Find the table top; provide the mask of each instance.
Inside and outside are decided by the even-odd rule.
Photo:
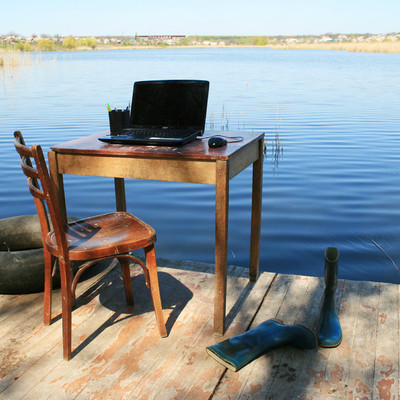
[[[66,154],[94,155],[115,156],[145,157],[150,158],[175,158],[198,160],[227,160],[237,152],[242,150],[251,144],[263,137],[264,133],[227,131],[217,132],[212,131],[204,133],[203,139],[197,139],[180,147],[162,146],[136,145],[108,144],[97,139],[109,132],[102,132],[58,144],[51,146],[51,150],[57,153]],[[211,136],[242,137],[243,141],[228,143],[226,146],[218,148],[208,148],[208,138]]]

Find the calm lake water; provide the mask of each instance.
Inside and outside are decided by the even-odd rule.
[[[130,101],[134,81],[152,79],[207,79],[211,83],[207,119],[207,129],[218,131],[225,129],[265,132],[267,143],[264,170],[263,206],[260,266],[263,270],[318,276],[323,276],[325,247],[334,246],[340,250],[339,277],[400,283],[400,73],[400,54],[377,54],[322,51],[291,51],[263,49],[145,49],[139,50],[43,53],[31,56],[31,63],[0,73],[0,218],[35,212],[33,201],[28,191],[13,144],[13,130],[22,130],[28,144],[41,143],[46,152],[51,145],[107,129],[108,121],[106,106],[126,107]],[[157,251],[159,257],[214,262],[214,186],[192,184],[137,181],[126,181],[128,210],[151,224],[158,233]],[[248,267],[251,197],[251,167],[231,180],[229,232],[229,263]],[[80,217],[114,210],[113,179],[73,176],[66,176],[65,185],[69,215]]]

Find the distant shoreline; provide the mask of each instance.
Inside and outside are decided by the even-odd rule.
[[[321,35],[273,36],[203,36],[169,35],[101,36],[86,37],[82,36],[66,36],[41,34],[41,36],[34,35],[27,37],[18,34],[0,35],[0,54],[5,52],[22,53],[64,51],[114,50],[167,49],[224,49],[249,48],[291,50],[332,50],[354,52],[385,53],[400,53],[400,32],[375,33],[354,34],[328,33]]]
[[[231,49],[248,48],[267,49],[290,50],[328,50],[354,52],[379,53],[400,53],[400,41],[394,42],[344,42],[340,43],[336,42],[330,43],[297,43],[256,45],[220,45],[216,44],[210,45],[159,45],[143,45],[139,46],[135,45],[128,45],[99,44],[95,49],[85,46],[81,46],[72,50],[56,49],[51,52],[66,51],[90,51],[113,50],[120,50],[163,49]],[[0,48],[0,55],[21,55],[33,53],[41,53],[41,51],[24,52],[20,52],[13,50],[9,50]]]
[[[330,50],[354,52],[385,53],[400,53],[400,41],[394,42],[345,42],[339,43],[335,42],[331,43],[301,43],[279,44],[255,45],[183,45],[174,45],[172,46],[164,45],[159,46],[155,45],[128,46],[108,45],[98,45],[95,50],[118,50],[127,49],[131,50],[150,49],[222,49],[248,48],[267,49],[292,50]],[[87,46],[86,48],[78,48],[75,50],[93,50]]]
[[[204,49],[211,49],[215,48],[222,49],[247,48],[269,49],[290,50],[329,50],[355,52],[386,53],[400,53],[400,41],[396,42],[364,42],[356,43],[350,42],[336,43],[301,43],[279,44],[270,44],[258,46],[256,45],[212,45],[164,46],[123,46],[99,46],[94,50],[136,49],[191,49],[195,48]]]

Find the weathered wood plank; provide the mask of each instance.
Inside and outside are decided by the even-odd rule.
[[[270,372],[267,374],[258,373],[260,380],[254,381],[252,376],[248,381],[246,386],[243,391],[240,398],[270,399],[283,398],[295,398],[299,395],[297,386],[298,382],[298,375],[303,369],[307,358],[314,354],[315,350],[306,351],[300,350],[290,346],[286,346],[272,351],[265,357],[270,363],[269,368]],[[298,277],[296,276],[291,283],[280,308],[277,314],[277,318],[282,319],[284,323],[291,325],[301,323],[304,316],[305,310],[309,309],[311,299],[313,298],[313,292],[318,286],[318,278],[304,277]],[[254,367],[265,371],[265,362],[262,360],[257,360]],[[312,321],[311,328],[314,324],[314,321]]]
[[[215,391],[213,399],[228,399],[251,398],[262,389],[263,385],[268,385],[268,379],[272,374],[272,364],[274,353],[271,352],[261,357],[257,360],[249,364],[236,373],[229,370],[227,370]],[[293,280],[293,276],[277,275],[272,282],[265,298],[250,328],[255,327],[265,320],[276,317],[282,305]],[[265,380],[267,376],[267,383]]]
[[[43,293],[33,293],[35,294],[23,295],[12,295],[10,294],[0,295],[0,337],[5,334],[10,327],[11,324],[10,319],[16,315],[20,322],[24,319],[18,318],[24,310],[32,310],[38,308],[39,300],[40,298],[43,302]],[[7,321],[7,323],[3,322]]]
[[[298,392],[306,399],[319,399],[320,397],[321,383],[325,375],[327,365],[327,361],[329,353],[325,354],[326,350],[318,347],[315,352],[307,352],[307,357],[305,362],[305,366],[301,371],[298,384]],[[323,296],[324,286],[323,277],[318,281],[318,285],[315,289],[313,301],[314,303],[309,315],[304,317],[307,322],[307,326],[310,328],[314,320],[314,331],[317,335],[321,304]],[[338,289],[336,298],[338,307],[338,313],[340,313],[340,302],[342,295],[345,282],[338,280]]]
[[[7,299],[9,301],[3,303],[0,307],[0,340],[4,340],[4,338],[9,332],[14,331],[29,318],[40,314],[43,320],[43,293],[36,293],[38,294],[20,295],[3,295],[2,297]]]
[[[375,350],[377,337],[376,334],[379,299],[379,283],[362,282],[359,294],[359,307],[355,321],[353,333],[353,340],[351,353],[349,354],[343,352],[344,347],[336,350],[341,355],[342,359],[350,358],[350,365],[348,370],[348,375],[344,374],[341,385],[342,389],[341,393],[345,393],[352,396],[356,399],[372,398],[373,381],[374,377]]]
[[[52,373],[42,381],[51,389],[51,393],[63,398],[76,398],[76,393],[73,389],[81,392],[78,398],[93,398],[111,395],[122,398],[134,388],[143,378],[143,374],[146,375],[146,369],[150,371],[161,362],[166,351],[170,351],[171,346],[164,343],[164,339],[160,339],[156,330],[149,332],[144,330],[155,323],[153,313],[148,311],[148,319],[140,322],[136,315],[128,320],[128,326],[126,321],[121,321],[117,324],[120,331],[130,333],[129,337],[118,332],[113,332],[114,326],[109,327],[101,334],[102,340],[99,344],[100,336],[91,342],[66,365],[66,369],[73,368],[69,372],[65,370]],[[189,329],[185,337],[186,342],[193,332],[190,328],[190,323],[194,321],[192,315],[198,311],[198,305],[188,306],[184,301],[185,297],[192,299],[194,293],[202,289],[205,282],[209,281],[208,287],[211,295],[213,290],[213,276],[209,274],[202,274],[190,275],[185,271],[174,270],[174,278],[160,268],[160,275],[161,294],[164,302],[164,307],[188,308],[188,321],[181,324]],[[209,311],[206,307],[206,301],[204,301],[205,311],[199,314],[199,330],[204,324],[204,314],[208,319],[210,316]],[[141,299],[145,295],[139,291],[135,284],[138,280],[134,280],[134,294]],[[212,296],[206,294],[202,300],[212,301]],[[143,302],[135,300],[137,312]],[[80,333],[81,325],[74,330],[76,337]],[[96,311],[96,317],[101,316],[103,309]],[[180,284],[178,276],[185,281],[185,285]],[[88,359],[82,362],[83,353],[87,355]],[[86,327],[82,325],[82,335],[85,335]],[[180,320],[183,310],[178,310]],[[151,304],[150,296],[146,304]],[[65,382],[58,390],[60,382]],[[144,281],[140,287],[144,289]],[[140,326],[135,326],[135,322]],[[177,332],[174,328],[172,332]],[[183,292],[179,288],[183,288]]]
[[[7,397],[7,388],[12,385],[11,392],[15,395],[16,388],[20,386],[20,382],[25,382],[25,379],[18,379],[22,376],[26,377],[28,371],[35,371],[38,362],[50,352],[52,352],[58,345],[58,355],[60,354],[61,348],[61,320],[59,317],[61,304],[60,297],[60,291],[58,290],[53,292],[53,323],[49,326],[43,326],[42,313],[35,315],[28,319],[20,318],[24,324],[26,320],[28,325],[34,328],[25,335],[19,335],[19,326],[15,332],[11,331],[5,340],[2,341],[2,345],[0,349],[1,370],[0,377],[0,393],[4,391],[3,395]],[[99,288],[97,282],[111,270],[115,267],[116,263],[111,263],[108,267],[100,266],[98,273],[83,281],[78,286],[77,291],[78,297],[78,305],[86,302],[88,307],[91,307],[94,295]],[[37,297],[36,301],[42,308],[42,297]],[[26,385],[21,390],[22,393],[27,390]],[[34,379],[28,384],[32,385],[36,382]],[[113,294],[109,291],[110,298]],[[15,333],[16,339],[12,338]],[[61,360],[62,356],[57,359]]]
[[[318,383],[314,381],[313,389],[317,389],[317,393],[314,398],[323,397],[335,396],[339,398],[346,398],[349,391],[349,378],[351,367],[351,357],[352,353],[355,349],[354,342],[354,334],[357,328],[358,315],[361,307],[360,302],[360,294],[362,287],[362,283],[354,281],[347,281],[344,288],[338,313],[342,329],[343,339],[339,347],[331,349],[319,349],[320,361],[324,360],[324,364],[322,365],[317,375],[319,380]]]
[[[275,399],[279,398],[292,399],[301,398],[307,392],[308,380],[307,370],[311,362],[318,357],[318,349],[312,350],[301,350],[287,346],[275,352],[281,353],[281,359],[276,361],[272,367],[273,372],[273,381],[269,387],[263,386],[262,390],[257,394],[257,398],[262,398]],[[280,318],[289,324],[299,324],[307,327],[312,330],[318,321],[323,287],[322,280],[318,278],[302,277],[294,280],[291,289],[296,286],[296,291],[290,290],[284,301],[284,304],[296,303],[288,308],[282,306],[280,313]]]
[[[110,279],[106,279],[101,282],[102,293],[99,297],[97,287],[93,294],[97,294],[91,301],[77,310],[73,316],[73,348],[85,346],[81,351],[73,353],[74,357],[70,362],[63,361],[61,355],[61,335],[57,334],[58,344],[24,374],[24,381],[29,382],[30,388],[26,388],[21,385],[12,385],[12,393],[20,395],[22,391],[30,398],[43,398],[43,387],[46,387],[46,392],[51,397],[60,391],[64,399],[66,394],[74,398],[84,387],[75,381],[73,386],[68,384],[81,370],[91,378],[93,372],[103,368],[105,363],[118,351],[131,336],[132,331],[142,329],[142,336],[149,336],[159,339],[158,332],[155,326],[155,320],[153,312],[124,319],[132,310],[126,304],[122,288],[122,282],[111,275]],[[151,331],[153,327],[154,335],[149,334],[146,329]],[[148,322],[152,316],[153,326]],[[137,301],[137,308],[140,308],[140,302]],[[119,286],[121,290],[113,290]],[[144,286],[144,278],[141,285]],[[120,310],[116,314],[115,310]]]
[[[195,398],[208,399],[224,370],[210,363],[205,352],[205,348],[208,343],[208,339],[213,336],[212,311],[212,300],[214,287],[213,276],[207,273],[207,281],[203,281],[201,293],[195,293],[192,305],[196,306],[194,310],[187,309],[185,319],[182,323],[187,324],[184,329],[184,336],[178,330],[171,345],[175,348],[172,354],[168,348],[168,353],[157,369],[149,373],[150,378],[140,383],[136,390],[132,392],[129,398],[156,399],[165,397],[183,396],[193,383],[198,382],[207,384],[201,393],[197,391]],[[230,266],[228,277],[228,291],[227,308],[231,308],[245,285],[243,276],[243,269]],[[208,379],[202,379],[202,373],[214,371]],[[203,365],[205,358],[209,364],[205,371]],[[157,380],[157,388],[151,383]],[[201,300],[201,306],[196,302]],[[190,343],[187,341],[191,337]]]
[[[200,368],[194,364],[190,365],[191,374],[189,377],[190,386],[184,390],[179,394],[183,394],[183,398],[198,398],[199,393],[205,393],[210,397],[221,376],[221,366],[212,359],[206,353],[205,348],[210,345],[220,341],[226,338],[240,334],[246,331],[250,325],[255,313],[260,306],[264,298],[267,289],[273,280],[274,274],[265,273],[261,275],[256,283],[248,283],[248,273],[241,279],[244,290],[249,290],[249,286],[254,286],[244,301],[242,314],[236,314],[235,319],[226,333],[223,338],[206,334],[202,336],[202,340],[197,343],[194,347],[200,367]],[[228,289],[231,294],[231,290],[228,285]]]
[[[6,295],[0,296],[0,298],[7,298],[8,300],[0,310],[0,316],[7,315],[7,318],[0,322],[0,340],[6,342],[10,337],[14,341],[20,337],[31,331],[36,327],[43,325],[43,293],[36,293],[24,295]],[[92,286],[111,270],[117,266],[117,260],[110,262],[104,262],[95,266],[83,276],[83,280],[79,284],[77,290],[77,296],[81,294],[88,288]],[[61,307],[59,291],[54,290],[53,299],[53,318],[57,316]]]
[[[398,286],[392,284],[380,283],[379,302],[377,324],[377,334],[375,356],[375,362],[373,386],[373,399],[397,400],[399,397],[399,322]]]
[[[179,361],[182,357],[181,353],[189,348],[188,340],[193,342],[204,327],[204,323],[211,317],[213,285],[212,275],[205,273],[188,274],[184,271],[174,271],[174,277],[187,292],[190,297],[186,303],[180,304],[179,315],[172,328],[167,338],[158,341],[150,346],[145,346],[142,342],[140,353],[131,349],[137,346],[129,346],[124,354],[117,354],[98,376],[87,384],[85,391],[78,399],[87,396],[91,398],[126,398],[131,395],[135,398],[145,398],[159,387],[162,382],[163,376],[179,365]],[[165,277],[160,273],[160,285],[162,293],[162,299],[164,299],[163,289],[165,285],[163,281]],[[171,292],[180,297],[179,287],[170,285]]]
[[[352,356],[360,351],[360,345],[354,342],[354,333],[357,328],[357,324],[365,318],[364,310],[360,301],[360,295],[362,292],[362,284],[355,282],[346,282],[341,300],[336,303],[341,305],[338,312],[343,334],[343,340],[339,347],[331,349],[319,349],[320,360],[317,377],[321,380],[316,384],[312,385],[310,392],[316,396],[320,393],[320,396],[333,396],[333,398],[345,398],[352,393],[352,389],[349,384],[352,371]]]
[[[37,310],[36,314],[8,310],[8,316],[2,320],[3,333],[0,350],[3,362],[0,366],[0,399],[103,399],[107,398],[152,400],[157,399],[277,399],[281,398],[316,399],[399,399],[399,303],[400,287],[390,284],[339,280],[337,297],[343,334],[342,344],[334,349],[300,350],[287,346],[271,351],[235,373],[220,365],[205,353],[206,346],[241,333],[270,318],[279,317],[287,324],[302,324],[312,329],[316,329],[323,290],[323,278],[288,276],[262,273],[256,283],[248,283],[248,270],[232,266],[228,267],[227,316],[228,329],[223,338],[213,333],[213,302],[214,282],[213,267],[208,264],[161,260],[166,267],[159,268],[161,294],[169,335],[165,340],[159,337],[150,296],[140,269],[133,265],[131,271],[135,300],[134,312],[126,303],[118,267],[100,279],[84,282],[79,285],[78,307],[73,313],[73,345],[76,350],[71,361],[65,362],[62,358],[61,329],[59,291],[55,296],[54,322],[49,328],[42,325],[42,296],[0,296],[0,307],[6,305],[19,310],[25,303],[28,310]]]

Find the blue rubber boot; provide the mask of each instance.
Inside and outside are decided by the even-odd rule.
[[[335,295],[337,287],[338,265],[339,251],[333,247],[327,247],[325,254],[325,269],[324,280],[325,286],[322,303],[318,333],[317,338],[319,347],[336,348],[342,341],[342,332],[340,322],[336,310],[336,306]]]
[[[307,328],[301,325],[285,325],[280,320],[270,319],[262,323],[256,327],[240,335],[231,338],[206,348],[207,353],[213,358],[221,364],[234,371],[237,371],[266,352],[278,347],[286,345],[290,345],[302,349],[314,349],[316,346],[316,338],[314,333]]]

